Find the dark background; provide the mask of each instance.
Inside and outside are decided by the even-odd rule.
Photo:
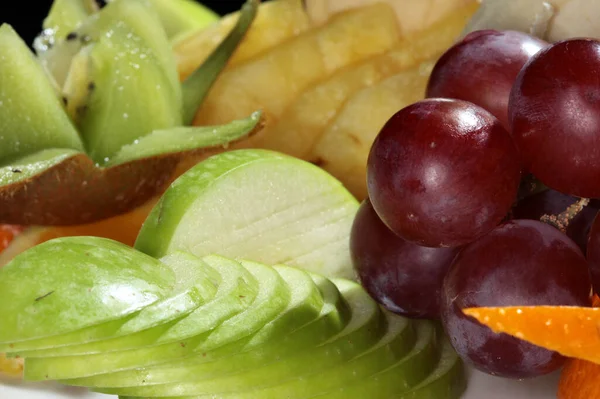
[[[41,30],[42,21],[47,14],[52,3],[52,0],[17,0],[17,2],[5,0],[0,0],[0,23],[8,23],[12,25],[28,44],[31,44],[34,38]],[[221,14],[237,11],[242,6],[243,0],[203,0],[202,3]]]

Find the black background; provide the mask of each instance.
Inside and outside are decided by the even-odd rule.
[[[8,23],[12,25],[28,44],[32,43],[33,39],[41,30],[42,21],[47,14],[52,3],[52,0],[20,0],[14,1],[4,0],[0,0],[0,23]],[[201,0],[202,3],[221,14],[237,11],[243,2],[242,0]]]

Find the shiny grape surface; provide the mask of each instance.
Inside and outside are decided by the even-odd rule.
[[[539,220],[544,215],[558,215],[565,211],[570,206],[577,202],[579,198],[560,193],[554,190],[550,189],[527,197],[519,201],[512,211],[512,218],[517,219],[526,219]],[[580,248],[584,254],[586,254],[588,238],[592,224],[597,213],[600,208],[600,201],[593,199],[590,203],[574,216],[569,222],[566,228],[565,232]]]
[[[462,313],[461,309],[468,307],[485,306],[553,305],[590,306],[590,296],[591,284],[586,259],[577,245],[565,235],[555,228],[542,222],[530,220],[513,220],[500,225],[491,232],[463,249],[457,257],[444,281],[442,299],[442,318],[444,326],[455,349],[465,360],[484,372],[510,378],[525,378],[543,375],[558,369],[565,361],[562,356],[505,334],[497,334]]]
[[[427,97],[437,97],[454,98],[469,101],[484,108],[496,116],[507,130],[509,128],[508,117],[508,105],[511,88],[519,72],[525,63],[535,54],[549,44],[545,41],[521,32],[511,31],[481,30],[470,33],[444,53],[437,62],[431,74],[427,90]]]
[[[509,104],[509,117],[511,128],[511,133],[519,151],[525,168],[536,176],[547,186],[565,194],[589,198],[600,198],[600,42],[589,39],[571,39],[550,45],[532,57],[519,74],[512,89]]]
[[[390,231],[379,218],[368,199],[360,206],[351,230],[350,247],[353,265],[362,284],[372,297],[389,310],[408,317],[439,319],[439,301],[443,280],[452,262],[459,250],[458,248],[428,248],[407,242]]]
[[[516,149],[509,135],[496,118],[484,109],[466,101],[445,99],[426,99],[402,109],[387,122],[374,141],[368,158],[367,173],[368,193],[374,208],[384,223],[395,233],[410,242],[427,247],[455,247],[471,242],[494,228],[507,214],[515,200],[520,181],[521,169]]]

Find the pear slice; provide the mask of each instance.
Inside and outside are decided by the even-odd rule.
[[[132,250],[123,244],[102,238],[90,237],[71,237],[55,239],[39,245],[19,255],[0,270],[0,300],[3,305],[0,309],[0,340],[3,350],[9,349],[14,343],[34,339],[59,335],[123,318],[133,314],[168,296],[175,281],[174,272],[166,265],[157,260]]]
[[[287,264],[328,276],[354,277],[348,247],[350,227],[359,204],[339,182],[321,169],[307,162],[285,155],[264,150],[236,150],[214,156],[198,164],[176,180],[165,193],[147,218],[138,236],[135,247],[151,256],[160,257],[177,250],[187,251],[198,256],[215,253],[234,258],[246,258],[269,264]]]
[[[88,355],[33,358],[26,358],[25,365],[24,378],[29,381],[44,380],[58,380],[91,376],[109,372],[137,368],[145,365],[160,364],[172,359],[182,358],[196,351],[201,352],[207,352],[250,335],[255,332],[279,314],[288,305],[290,298],[290,293],[288,287],[275,270],[263,265],[246,261],[242,264],[258,282],[259,290],[255,300],[242,312],[225,321],[211,331],[207,332],[207,336],[192,338],[189,343],[183,341],[166,344],[121,351]],[[233,346],[232,351],[238,349]]]
[[[291,39],[308,30],[311,26],[308,16],[303,7],[302,0],[272,0],[261,3],[255,20],[228,63],[228,68],[242,63],[265,52],[279,44]],[[220,18],[218,22],[206,28],[178,36],[173,41],[173,48],[177,62],[179,74],[182,80],[186,79],[196,69],[201,65],[233,28],[239,16],[239,11]]]
[[[21,357],[44,357],[101,353],[134,348],[151,345],[175,323],[189,314],[203,304],[213,299],[217,291],[217,284],[221,276],[199,259],[191,255],[183,253],[175,253],[160,260],[174,270],[176,283],[173,290],[167,298],[156,302],[140,311],[137,315],[121,325],[117,331],[111,332],[108,339],[80,344],[82,340],[76,338],[95,336],[100,338],[103,326],[92,327],[95,331],[78,331],[72,334],[70,344],[65,346],[54,345],[44,349],[17,351],[11,348],[11,354],[15,354]],[[49,344],[52,339],[45,339]]]
[[[313,346],[317,343],[324,342],[338,333],[347,326],[351,316],[351,310],[336,285],[326,278],[310,273],[311,278],[319,289],[323,298],[324,304],[319,315],[316,320],[287,335],[280,337],[272,342],[262,343],[256,348],[256,343],[261,341],[264,336],[263,330],[269,331],[271,328],[268,324],[262,329],[248,339],[248,343],[241,348],[239,353],[214,360],[207,360],[207,356],[194,356],[175,362],[148,368],[144,368],[63,381],[69,385],[102,388],[97,390],[109,393],[114,391],[106,388],[133,388],[143,385],[153,385],[195,379],[199,380],[220,376],[254,368],[306,349]],[[293,317],[291,313],[282,319]]]

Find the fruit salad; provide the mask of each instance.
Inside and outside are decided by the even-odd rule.
[[[7,22],[0,29],[0,60],[0,224],[0,371],[15,384],[55,384],[107,398],[386,399],[461,399],[486,395],[471,384],[484,376],[511,386],[560,375],[559,387],[547,389],[561,399],[582,399],[600,396],[600,254],[599,113],[600,35],[591,23],[569,28],[585,9],[595,16],[593,6],[577,8],[578,0],[534,1],[455,0],[442,2],[341,0],[247,0],[238,12],[221,17],[189,0],[114,0],[101,6],[90,0],[55,0],[31,49]]]

